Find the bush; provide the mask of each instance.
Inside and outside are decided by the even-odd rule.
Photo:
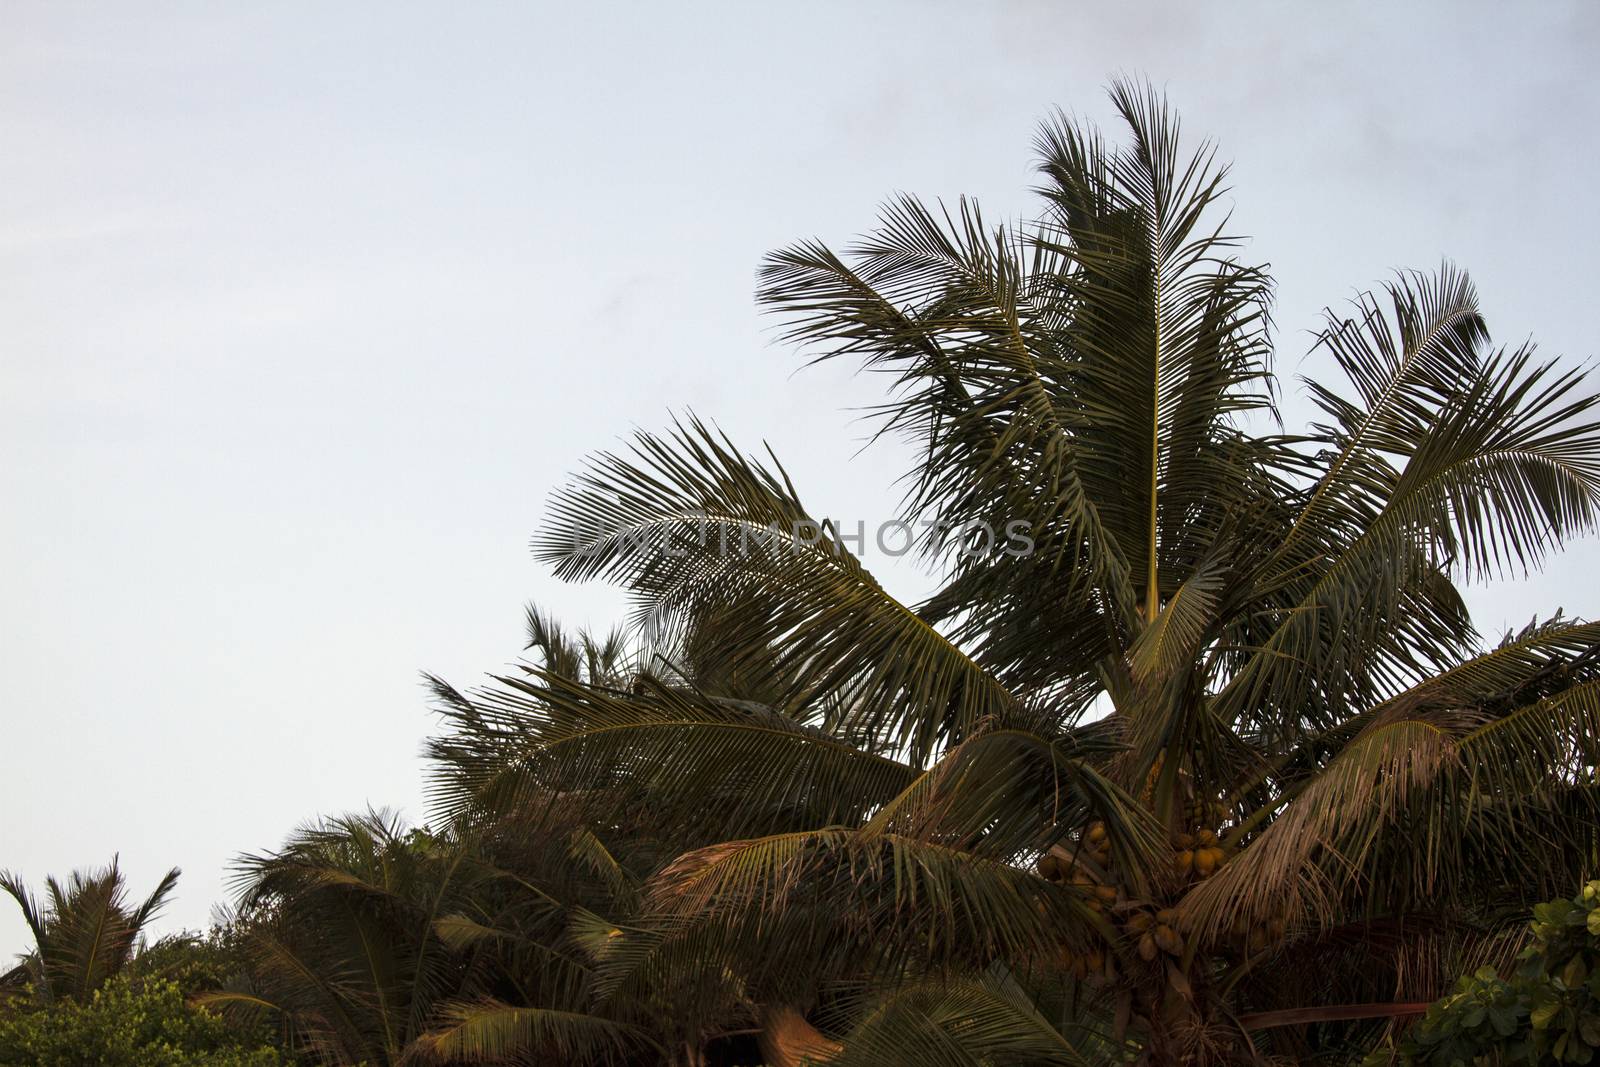
[[[1381,1049],[1368,1058],[1367,1067],[1397,1062],[1412,1067],[1491,1067],[1544,1064],[1590,1064],[1600,1050],[1600,881],[1592,881],[1577,898],[1556,900],[1535,906],[1531,926],[1532,944],[1521,954],[1518,970],[1507,979],[1488,967],[1460,980],[1455,992],[1431,1005],[1425,1017],[1395,1049]]]
[[[45,1004],[26,996],[9,1003],[0,1015],[0,1067],[183,1067],[285,1067],[291,1062],[270,1046],[248,1043],[215,1014],[188,1005],[177,983],[164,979],[140,981],[122,975],[109,981],[84,1002],[66,1000]]]

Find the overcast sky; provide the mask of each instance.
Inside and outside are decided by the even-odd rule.
[[[816,513],[887,518],[906,455],[891,445],[856,454],[877,383],[834,366],[803,372],[752,307],[753,274],[763,251],[802,237],[847,241],[891,192],[975,196],[997,217],[1028,213],[1033,128],[1055,106],[1106,121],[1106,78],[1139,71],[1166,87],[1194,136],[1213,135],[1232,160],[1236,225],[1277,272],[1280,370],[1299,374],[1319,309],[1402,268],[1455,260],[1473,272],[1495,337],[1587,363],[1600,349],[1593,331],[1598,22],[1593,4],[643,4],[39,4],[0,0],[0,715],[0,864],[34,881],[120,856],[140,895],[172,864],[186,871],[159,931],[203,925],[236,853],[275,846],[301,820],[373,804],[425,819],[419,746],[433,726],[417,676],[425,668],[465,683],[519,655],[522,604],[532,598],[573,622],[611,623],[622,601],[611,591],[559,586],[526,551],[548,493],[587,453],[690,407],[751,448],[770,441]],[[1472,593],[1486,632],[1555,608],[1600,615],[1592,540],[1531,580]],[[909,597],[929,588],[924,575],[868,558],[893,591]],[[20,914],[0,901],[0,960],[26,944]],[[1292,425],[1307,407],[1292,379],[1285,390]]]

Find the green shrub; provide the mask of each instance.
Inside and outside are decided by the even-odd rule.
[[[0,1067],[283,1067],[291,1062],[265,1044],[248,1044],[216,1014],[188,1005],[177,983],[164,979],[141,981],[119,975],[83,1001],[63,1000],[46,1004],[26,996],[10,1002],[0,1014]]]

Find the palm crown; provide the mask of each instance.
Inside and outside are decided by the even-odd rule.
[[[545,652],[538,666],[444,705],[453,730],[433,746],[440,814],[465,828],[505,819],[582,826],[625,846],[644,881],[638,905],[601,961],[600,991],[674,1004],[679,1018],[743,1017],[764,1031],[769,1062],[1035,1063],[1141,1055],[1152,1062],[1225,1062],[1296,1051],[1313,1023],[1323,1044],[1370,1038],[1357,1020],[1412,1010],[1466,960],[1504,949],[1502,907],[1561,891],[1595,863],[1600,626],[1555,617],[1484,648],[1457,585],[1524,570],[1594,524],[1600,497],[1600,431],[1583,375],[1492,344],[1465,273],[1406,274],[1327,321],[1318,342],[1345,380],[1304,383],[1319,418],[1303,434],[1278,433],[1266,270],[1240,262],[1217,209],[1224,173],[1208,147],[1186,153],[1170,108],[1148,87],[1113,86],[1126,144],[1060,118],[1039,135],[1041,215],[1026,226],[991,225],[968,200],[948,209],[901,197],[846,255],[806,242],[767,258],[759,298],[818,359],[849,358],[890,377],[881,426],[918,447],[901,514],[946,580],[924,605],[899,604],[805,505],[775,459],[756,460],[695,419],[597,458],[555,501],[535,550],[562,578],[616,580],[635,596],[641,653],[625,672],[616,641]],[[977,529],[1026,531],[1028,553],[988,551]]]
[[[13,969],[0,975],[0,996],[31,986],[35,996],[46,1003],[63,999],[85,999],[133,963],[141,947],[145,927],[158,914],[175,887],[181,871],[171,868],[149,895],[135,906],[128,903],[126,883],[115,857],[104,869],[74,872],[65,883],[48,877],[42,906],[18,875],[0,871],[0,887],[18,903],[35,945]]]

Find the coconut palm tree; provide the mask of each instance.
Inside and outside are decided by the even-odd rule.
[[[0,989],[18,989],[31,984],[35,996],[46,1003],[66,999],[83,1000],[132,963],[140,947],[144,928],[159,911],[176,885],[180,872],[176,867],[168,871],[148,897],[134,907],[128,903],[126,885],[116,857],[100,871],[75,871],[64,885],[53,877],[46,878],[46,902],[42,907],[18,875],[0,871],[0,885],[19,905],[36,944],[32,952],[24,956],[16,967],[0,976]]]
[[[571,852],[547,850],[524,834],[513,840],[443,835],[408,828],[391,813],[371,812],[325,820],[296,832],[282,849],[242,860],[239,919],[245,970],[229,988],[200,997],[202,1004],[231,1014],[276,1019],[296,1048],[329,1065],[424,1063],[488,1059],[510,1051],[549,1054],[571,1063],[623,1063],[653,1042],[629,1023],[588,1014],[590,963],[585,954],[613,925],[575,902],[582,894]]]
[[[627,686],[530,670],[449,704],[435,785],[442,818],[578,819],[647,836],[663,853],[643,886],[641,912],[604,959],[604,988],[667,997],[708,1026],[739,1006],[762,1029],[769,1063],[1231,1063],[1359,1054],[1386,1020],[1420,1010],[1474,953],[1501,949],[1507,916],[1594,871],[1599,823],[1600,625],[1555,616],[1491,643],[1479,637],[1460,587],[1524,573],[1594,526],[1600,507],[1600,427],[1583,373],[1491,341],[1472,283],[1455,267],[1403,275],[1328,317],[1316,347],[1334,373],[1302,384],[1318,414],[1300,433],[1280,429],[1267,270],[1244,262],[1219,210],[1226,175],[1209,145],[1188,152],[1167,102],[1147,86],[1119,82],[1111,91],[1126,142],[1060,117],[1040,131],[1040,213],[1028,224],[992,224],[975,205],[891,201],[878,228],[842,254],[810,241],[773,253],[762,270],[760,299],[818,359],[852,359],[889,377],[879,432],[903,434],[919,454],[898,513],[943,584],[923,605],[897,603],[850,551],[840,529],[807,509],[775,458],[754,459],[697,419],[599,456],[555,500],[535,550],[563,579],[619,581],[637,599],[636,625],[665,651]]]
[[[430,679],[442,712],[462,728],[429,744],[440,772],[436,787],[442,823],[457,841],[474,841],[489,896],[479,892],[470,924],[455,916],[445,936],[459,949],[494,949],[492,995],[479,976],[476,996],[457,996],[410,1052],[419,1061],[524,1059],[557,1053],[561,1063],[732,1065],[757,1062],[761,1012],[735,974],[706,966],[703,957],[663,938],[661,924],[643,912],[642,882],[682,852],[689,820],[656,818],[646,793],[617,782],[611,787],[579,765],[569,769],[571,789],[553,791],[538,805],[520,803],[520,775],[514,771],[498,787],[480,776],[500,763],[507,749],[526,745],[516,693],[524,687],[558,685],[574,693],[625,693],[641,701],[651,692],[684,692],[704,650],[693,626],[677,634],[650,631],[641,642],[629,642],[619,630],[602,638],[567,630],[532,607],[527,616],[529,662],[502,683],[511,689],[508,706],[489,691],[476,701],[439,679]],[[557,1035],[534,1024],[553,1001],[562,1009],[550,1019],[591,1028],[592,1034]],[[554,997],[538,988],[553,962],[566,979]],[[467,806],[454,803],[465,789],[474,798]],[[611,800],[602,810],[592,802],[601,792]]]
[[[652,1034],[671,1032],[672,1021],[630,1004],[627,1011],[595,991],[595,964],[638,903],[638,877],[625,863],[645,842],[635,835],[616,856],[593,828],[568,820],[458,820],[439,832],[408,827],[394,813],[370,812],[321,820],[298,831],[279,849],[242,858],[237,868],[238,912],[232,926],[245,966],[228,988],[201,996],[203,1004],[239,1017],[274,1019],[293,1045],[326,1065],[418,1064],[546,1056],[571,1064],[654,1063],[658,1044]],[[549,616],[528,608],[526,645],[541,676],[596,686],[626,685],[636,657],[619,631],[600,637],[566,630]],[[428,679],[440,702],[471,715],[471,704],[447,683]],[[452,758],[472,760],[470,746]]]

